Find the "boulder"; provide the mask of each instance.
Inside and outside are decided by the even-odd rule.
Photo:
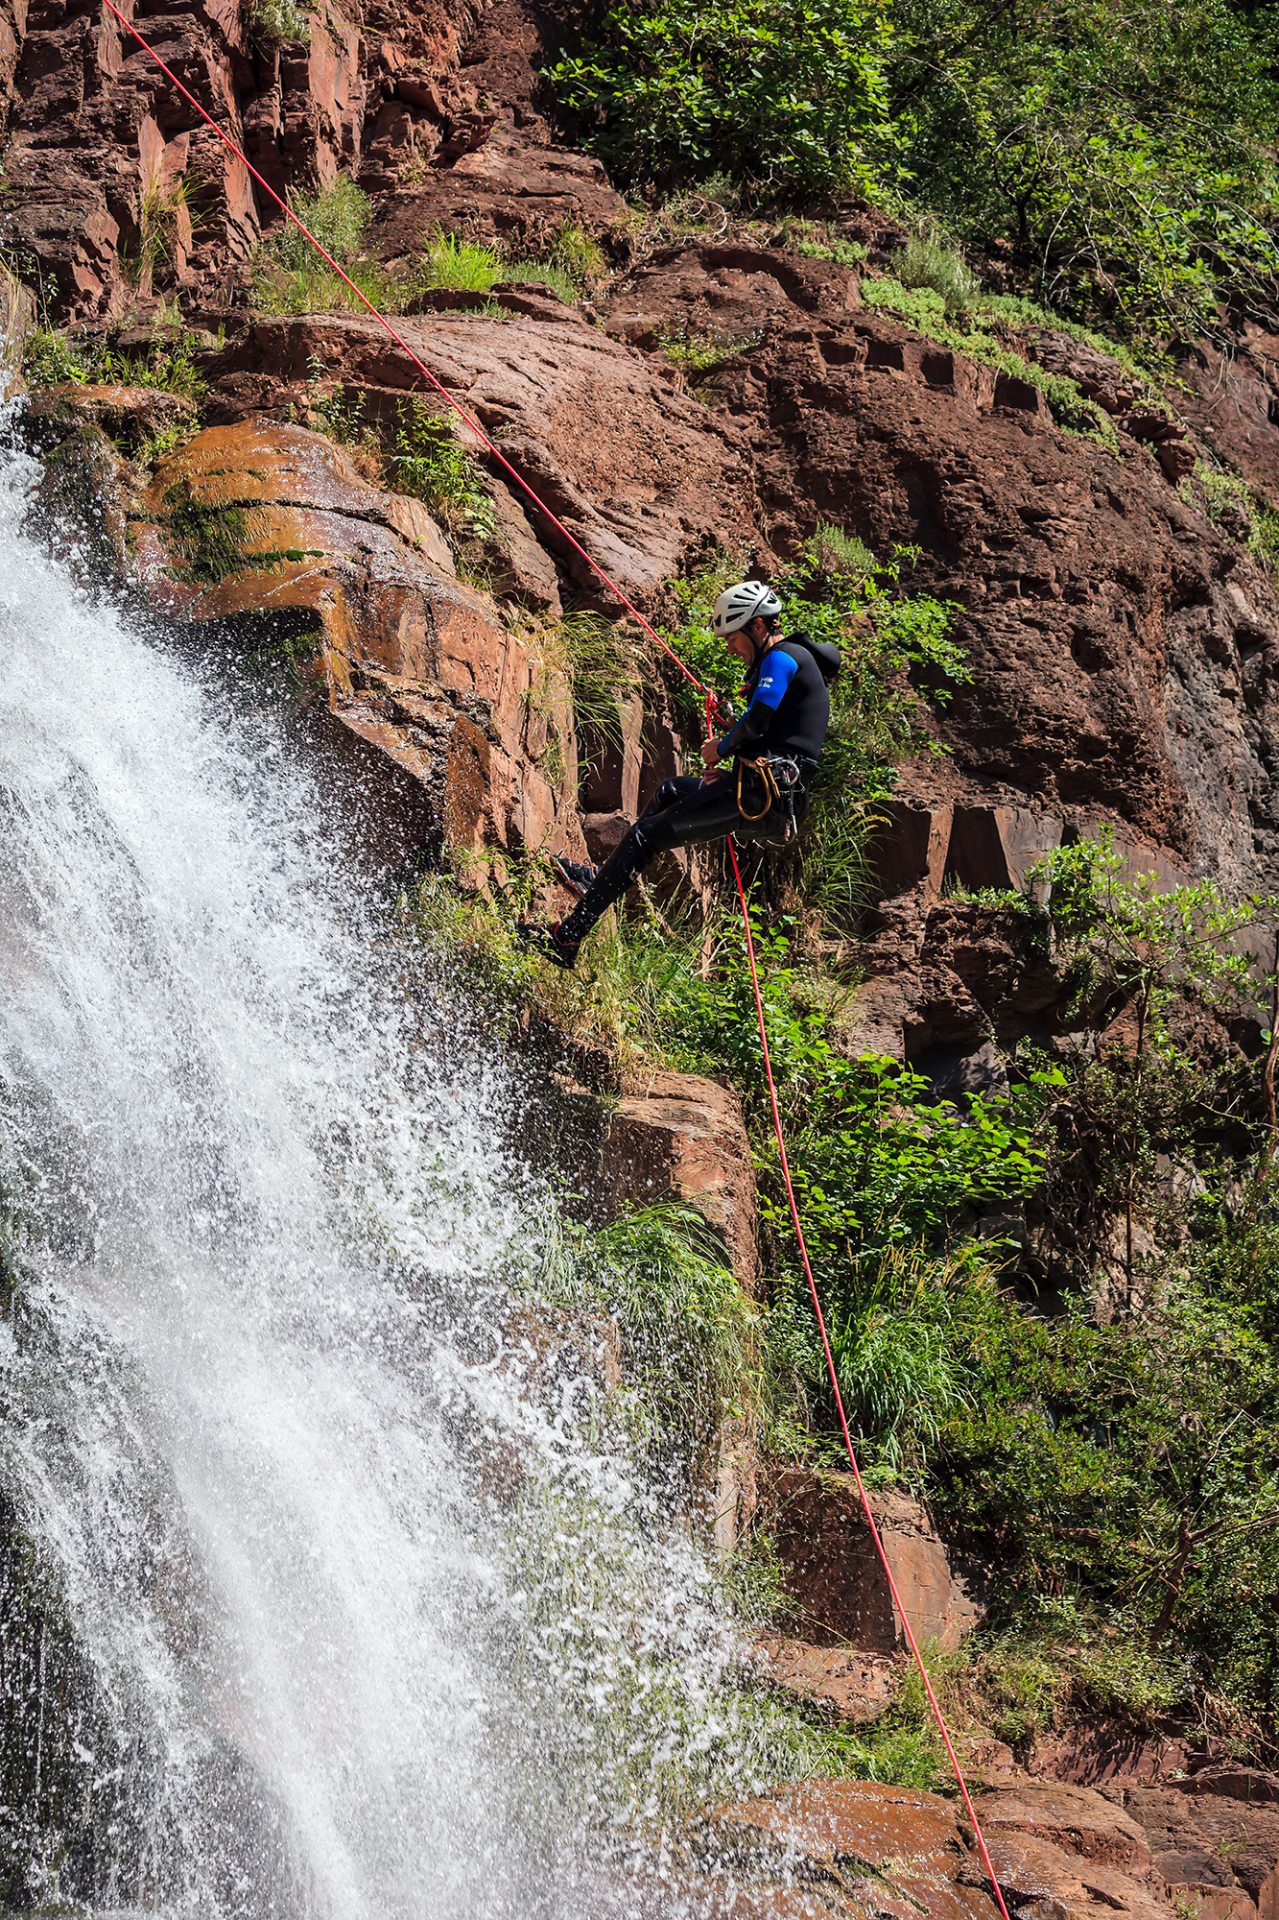
[[[787,1591],[804,1639],[818,1646],[848,1645],[863,1652],[890,1655],[903,1651],[905,1640],[852,1476],[844,1473],[796,1468],[774,1473],[765,1492],[765,1505],[786,1576]],[[976,1623],[979,1612],[952,1572],[946,1551],[922,1505],[903,1493],[874,1493],[872,1504],[888,1563],[917,1637],[952,1649]]]
[[[1058,1784],[1027,1783],[984,1794],[977,1810],[988,1838],[1009,1833],[1041,1840],[1089,1862],[1148,1877],[1152,1864],[1152,1849],[1146,1832],[1121,1806],[1092,1789]]]
[[[1279,1776],[1231,1764],[1200,1769],[1183,1779],[1150,1786],[1118,1784],[1105,1790],[1145,1833],[1160,1872],[1172,1884],[1194,1889],[1240,1890],[1265,1920],[1279,1916]]]
[[[753,1290],[759,1271],[754,1235],[755,1188],[750,1146],[738,1094],[700,1076],[652,1071],[621,1096],[611,1116],[604,1151],[604,1181],[623,1206],[645,1206],[672,1196],[696,1207],[721,1236],[735,1273],[747,1291]]]
[[[812,1781],[720,1809],[694,1833],[694,1854],[709,1866],[730,1867],[736,1880],[783,1880],[820,1901],[809,1911],[903,1920],[925,1913],[933,1920],[993,1920],[998,1913],[990,1893],[979,1885],[980,1873],[949,1803],[938,1795],[854,1781]]]

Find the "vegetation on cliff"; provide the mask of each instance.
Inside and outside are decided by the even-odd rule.
[[[1279,256],[1276,240],[1274,8],[1205,0],[1173,8],[1161,0],[1130,0],[1121,7],[1063,0],[1033,14],[973,0],[899,0],[891,7],[846,0],[818,8],[716,8],[694,0],[662,0],[651,8],[602,7],[581,51],[565,54],[553,72],[564,110],[625,179],[659,189],[718,176],[756,203],[803,203],[856,189],[894,208],[932,216],[1056,309],[1105,324],[1153,349],[1213,327],[1223,300],[1237,312],[1273,307]]]

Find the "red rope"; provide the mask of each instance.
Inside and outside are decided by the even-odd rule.
[[[774,1130],[789,1209],[819,1331],[843,1440],[872,1541],[923,1685],[976,1838],[977,1845],[1003,1919],[1010,1919],[956,1750],[894,1576],[861,1472],[850,1430],[825,1317],[802,1226],[787,1153],[768,1041],[765,1015],[759,982],[750,914],[733,839],[729,836],[727,843],[739,899]]]
[[[773,1124],[790,1214],[814,1309],[843,1440],[870,1535],[969,1818],[984,1867],[1003,1920],[1011,1920],[956,1750],[890,1565],[856,1455],[820,1297],[803,1230],[790,1169],[771,1058],[748,903],[732,836],[727,842],[740,906]],[[710,735],[718,703],[715,695],[664,640],[617,583],[566,528],[465,407],[453,395],[250,162],[112,0],[102,0],[105,7],[127,31],[231,153],[336,274],[552,526],[695,687],[704,694],[707,731]]]

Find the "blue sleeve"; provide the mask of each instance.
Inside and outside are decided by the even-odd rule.
[[[750,705],[761,705],[773,711],[777,709],[798,669],[798,663],[793,656],[779,648],[773,648],[763,662]]]

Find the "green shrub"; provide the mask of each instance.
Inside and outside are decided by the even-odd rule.
[[[977,304],[980,296],[979,282],[958,252],[935,239],[915,236],[892,261],[892,273],[900,284],[909,289],[929,289],[939,297],[944,314],[950,317],[966,314]]]
[[[151,346],[144,352],[124,353],[97,340],[75,340],[59,330],[39,329],[28,336],[24,347],[23,374],[32,386],[64,384],[116,384],[169,392],[197,407],[207,391],[207,382],[195,362],[196,338],[181,328],[156,332]]]
[[[246,9],[250,37],[260,45],[268,49],[282,42],[305,40],[310,32],[310,14],[294,0],[249,0]]]
[[[502,261],[496,250],[480,243],[464,240],[453,234],[437,231],[429,240],[414,274],[415,283],[428,290],[433,288],[488,293],[503,275]]]
[[[873,0],[743,0],[715,7],[706,0],[663,0],[642,11],[613,0],[579,52],[563,56],[551,74],[562,106],[588,141],[627,180],[665,190],[722,173],[768,198],[866,188],[888,137],[884,72],[891,36],[886,12]]]
[[[29,384],[36,387],[68,384],[85,385],[92,377],[86,353],[61,330],[40,327],[29,334],[24,342],[23,373]]]
[[[1170,342],[1214,327],[1222,298],[1245,304],[1270,298],[1279,262],[1275,241],[1273,13],[1264,6],[1253,15],[1222,0],[1192,0],[1173,8],[1158,0],[1127,0],[1118,8],[1081,0],[1053,0],[1030,18],[1012,10],[992,15],[975,0],[900,0],[895,91],[901,107],[915,194],[968,241],[1004,248],[1046,304],[1116,329],[1158,360]]]
[[[398,491],[421,500],[453,540],[490,540],[497,526],[493,500],[475,460],[460,442],[451,413],[433,412],[417,398],[400,405],[390,445],[384,456],[389,483]]]

